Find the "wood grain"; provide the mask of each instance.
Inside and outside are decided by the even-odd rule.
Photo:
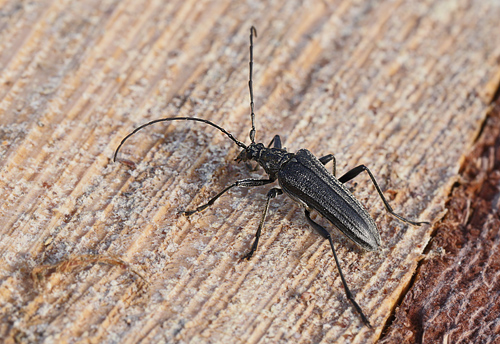
[[[248,95],[248,38],[250,25],[256,25],[254,82],[256,102],[257,140],[267,143],[277,133],[291,152],[305,147],[318,156],[335,153],[339,174],[361,163],[370,167],[397,212],[414,219],[438,221],[446,211],[445,202],[458,175],[460,163],[478,134],[500,79],[500,38],[497,32],[500,7],[496,1],[426,1],[241,2],[227,1],[42,1],[34,3],[2,2],[0,20],[0,190],[0,293],[1,335],[5,342],[98,342],[239,343],[320,342],[370,343],[378,340],[399,299],[403,297],[431,236],[433,226],[411,227],[389,217],[366,175],[349,184],[380,227],[384,250],[365,253],[333,229],[343,270],[354,294],[375,328],[365,328],[346,298],[328,245],[307,225],[300,207],[284,196],[272,202],[257,255],[249,262],[239,260],[251,245],[265,200],[266,188],[233,191],[204,212],[187,219],[177,213],[204,203],[225,185],[237,179],[261,175],[233,162],[239,150],[215,129],[194,122],[152,126],[129,141],[119,156],[136,164],[113,163],[110,159],[119,141],[136,126],[152,119],[170,116],[196,116],[214,121],[247,143],[250,129]]]
[[[489,114],[480,137],[464,160],[461,169],[461,177],[458,183],[454,186],[451,197],[446,206],[449,211],[444,218],[437,226],[435,235],[426,249],[426,255],[416,274],[414,282],[396,313],[394,319],[381,343],[396,343],[400,344],[445,342],[452,343],[497,343],[500,339],[500,305],[497,301],[500,293],[500,238],[498,229],[500,224],[498,201],[500,194],[499,186],[500,176],[500,99],[497,98],[495,106]]]

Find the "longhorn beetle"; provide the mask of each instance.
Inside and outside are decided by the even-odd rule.
[[[229,137],[234,142],[243,149],[236,158],[237,162],[256,161],[265,171],[270,176],[266,179],[247,179],[239,180],[225,188],[206,203],[192,210],[182,212],[186,217],[203,210],[210,206],[220,197],[233,187],[250,187],[266,185],[278,181],[280,187],[272,187],[267,194],[267,199],[251,249],[242,259],[250,259],[258,247],[259,240],[271,199],[284,193],[304,207],[305,216],[307,221],[321,236],[329,241],[333,254],[346,295],[366,325],[371,328],[370,323],[351,293],[341,270],[331,235],[325,228],[310,218],[310,211],[315,210],[329,221],[355,243],[365,249],[371,251],[378,250],[381,244],[380,236],[374,221],[366,210],[347,188],[342,184],[351,180],[363,172],[367,172],[385,206],[386,210],[393,216],[404,222],[414,225],[428,224],[428,222],[417,222],[411,221],[395,213],[385,198],[371,171],[365,165],[359,165],[337,179],[336,174],[336,161],[333,155],[329,154],[318,159],[306,149],[301,149],[295,153],[289,153],[282,147],[280,136],[276,134],[267,147],[262,143],[255,143],[254,104],[252,79],[253,61],[253,36],[257,37],[257,30],[252,25],[250,33],[249,90],[250,95],[251,127],[249,135],[252,144],[247,146],[223,128],[212,122],[204,119],[192,117],[173,117],[154,120],[140,126],[123,138],[116,150],[114,156],[115,162],[118,153],[125,141],[140,130],[154,123],[179,120],[197,121],[213,126]],[[332,174],[323,166],[331,160],[333,164]]]

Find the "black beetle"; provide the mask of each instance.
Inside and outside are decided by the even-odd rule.
[[[160,122],[179,120],[185,120],[202,122],[217,128],[243,149],[235,160],[239,162],[255,161],[268,173],[269,179],[249,179],[239,180],[223,189],[207,203],[193,210],[182,212],[187,216],[203,210],[213,204],[216,200],[230,189],[237,186],[249,187],[266,185],[278,181],[280,188],[275,187],[269,190],[265,207],[251,249],[243,258],[250,259],[257,248],[259,239],[271,199],[284,193],[304,207],[307,221],[321,236],[329,241],[333,254],[346,295],[360,315],[364,323],[371,328],[370,323],[351,293],[343,276],[335,250],[331,234],[323,227],[311,219],[310,212],[315,210],[328,220],[356,244],[367,250],[373,251],[379,249],[381,244],[380,236],[374,221],[366,210],[347,188],[342,184],[358,176],[363,171],[367,172],[383,202],[387,211],[400,220],[413,225],[429,224],[426,222],[416,222],[408,220],[395,213],[385,198],[373,175],[367,167],[362,165],[356,167],[337,179],[335,157],[331,154],[325,156],[318,159],[306,149],[302,149],[295,153],[289,153],[281,145],[280,135],[275,136],[267,147],[260,143],[255,143],[254,106],[252,80],[253,54],[253,36],[257,37],[256,30],[252,25],[250,32],[249,90],[250,94],[251,120],[252,126],[249,136],[252,143],[247,146],[221,127],[207,120],[193,117],[173,117],[154,120],[138,127],[124,138],[116,149],[114,156],[114,162],[119,151],[126,140],[144,127]],[[333,163],[333,174],[328,172],[324,165],[332,160]]]

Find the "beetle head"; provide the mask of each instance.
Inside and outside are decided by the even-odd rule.
[[[238,162],[242,161],[245,162],[251,160],[257,161],[261,153],[265,148],[265,146],[261,143],[252,143],[241,151],[237,158],[235,160]]]

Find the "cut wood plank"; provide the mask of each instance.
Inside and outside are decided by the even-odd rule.
[[[414,219],[438,221],[445,212],[445,201],[457,177],[461,160],[476,138],[500,79],[500,38],[497,32],[500,5],[495,1],[415,1],[307,3],[296,1],[244,2],[222,1],[177,1],[161,2],[115,1],[4,3],[0,39],[0,169],[0,292],[1,336],[8,342],[24,341],[153,342],[230,342],[234,343],[319,342],[369,343],[377,340],[408,285],[432,233],[432,226],[410,227],[389,217],[367,177],[357,177],[354,193],[369,210],[380,229],[384,250],[365,253],[333,229],[339,257],[350,287],[375,329],[365,328],[346,298],[328,245],[307,225],[300,207],[283,196],[272,202],[258,252],[249,262],[239,259],[250,248],[265,200],[266,189],[234,190],[202,213],[187,219],[177,212],[202,204],[227,184],[239,178],[263,175],[233,163],[238,148],[218,131],[198,123],[176,123],[148,128],[126,143],[119,157],[136,163],[136,167],[109,160],[121,139],[137,125],[164,116],[194,116],[210,119],[247,143],[250,128],[248,90],[248,37],[251,24],[258,28],[254,54],[257,140],[267,144],[274,134],[280,134],[290,152],[305,147],[318,156],[335,153],[339,174],[361,163],[370,167],[397,212]]]

